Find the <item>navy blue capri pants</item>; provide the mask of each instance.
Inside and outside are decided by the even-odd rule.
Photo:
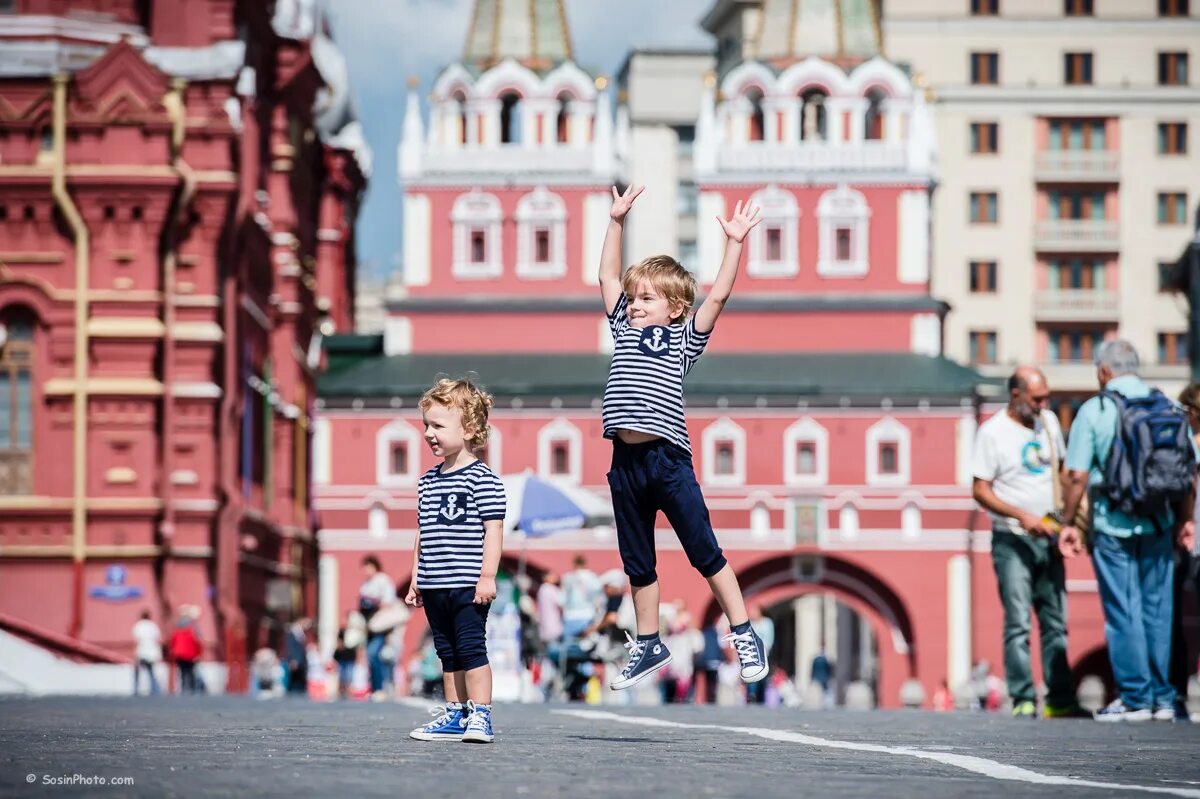
[[[654,530],[657,513],[661,510],[675,531],[692,566],[705,578],[715,575],[727,562],[717,541],[690,456],[686,451],[662,439],[640,444],[629,444],[615,438],[612,467],[607,476],[612,493],[619,549],[624,569],[634,587],[650,585],[657,580]]]
[[[489,664],[486,645],[486,621],[491,604],[474,604],[475,587],[467,588],[429,589],[420,591],[437,654],[444,672],[469,671]]]

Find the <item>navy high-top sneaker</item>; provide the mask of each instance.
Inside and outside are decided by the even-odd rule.
[[[437,716],[432,722],[411,732],[410,737],[414,739],[428,741],[456,741],[460,740],[466,729],[463,707],[460,703],[448,703],[444,706],[431,707],[430,714]]]
[[[610,689],[621,690],[636,684],[672,661],[672,655],[658,636],[648,640],[635,639],[626,632],[627,642],[623,645],[630,653],[629,661],[621,673],[610,681]]]
[[[738,656],[741,668],[740,675],[743,682],[750,683],[756,682],[766,677],[769,670],[766,651],[762,640],[754,630],[747,624],[748,629],[741,632],[732,631],[721,640],[732,645]]]
[[[465,721],[465,730],[461,737],[461,742],[490,743],[494,741],[494,735],[491,714],[491,707],[487,705],[478,705],[470,700],[467,704],[467,713]]]

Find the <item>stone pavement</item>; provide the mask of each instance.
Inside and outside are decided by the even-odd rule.
[[[804,711],[755,707],[591,707],[582,705],[496,706],[497,744],[420,743],[407,738],[408,731],[427,719],[424,708],[413,704],[311,703],[306,700],[257,701],[240,697],[164,697],[133,699],[49,698],[0,700],[0,796],[194,796],[581,797],[652,796],[656,799],[711,797],[987,797],[1190,796],[1200,798],[1200,725],[1104,725],[1084,720],[1022,722],[992,714],[971,713]]]

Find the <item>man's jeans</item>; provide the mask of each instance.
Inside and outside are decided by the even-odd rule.
[[[151,695],[158,695],[160,691],[154,670],[154,664],[147,660],[138,658],[135,663],[134,680],[134,695],[138,695],[140,686],[140,675],[142,670],[145,669],[149,676],[150,690]]]
[[[1047,687],[1046,704],[1055,707],[1070,707],[1076,700],[1067,655],[1065,578],[1063,560],[1048,538],[1019,535],[1007,530],[993,530],[992,555],[1004,612],[1004,660],[1008,692],[1013,702],[1036,701],[1030,658],[1031,607],[1038,615],[1043,668]]]
[[[388,641],[385,633],[369,633],[366,649],[370,687],[372,693],[384,690],[386,670],[381,655],[382,650]]]
[[[1105,619],[1105,632],[1109,655],[1119,695],[1126,707],[1131,709],[1171,707],[1176,694],[1169,681],[1174,565],[1172,536],[1164,532],[1121,538],[1102,533],[1095,534],[1093,557]]]

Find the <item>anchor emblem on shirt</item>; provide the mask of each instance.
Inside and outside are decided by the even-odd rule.
[[[465,509],[458,507],[459,496],[453,494],[448,497],[446,506],[442,511],[442,515],[447,519],[452,521],[462,516],[466,511]]]
[[[668,352],[669,346],[669,341],[665,339],[667,328],[662,326],[651,326],[643,331],[639,347],[645,354],[653,356],[660,357]]]

